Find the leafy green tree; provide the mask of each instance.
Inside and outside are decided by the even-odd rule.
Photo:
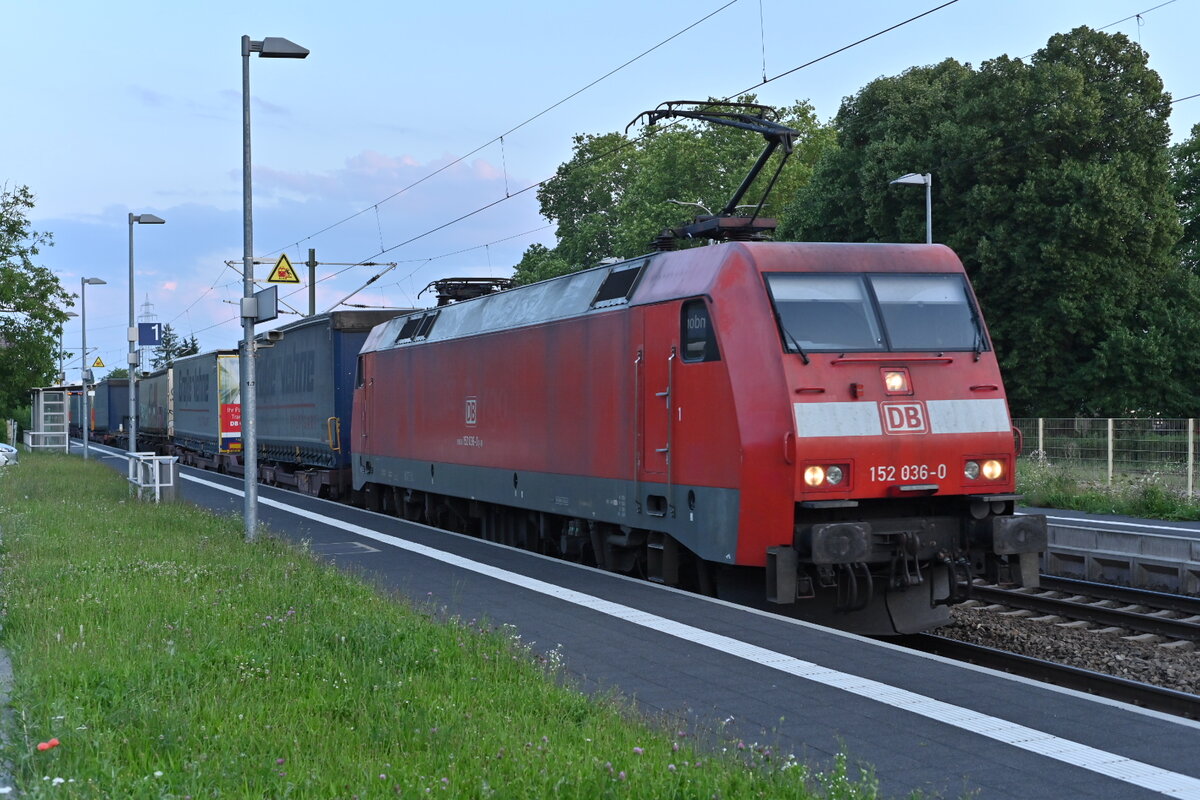
[[[52,272],[34,261],[41,247],[52,245],[52,234],[33,231],[27,215],[34,208],[34,196],[26,186],[11,188],[4,184],[0,189],[0,413],[14,411],[27,405],[29,389],[49,385],[57,373],[58,344],[63,324],[67,320],[66,309],[73,305],[72,296],[65,292]]]
[[[176,359],[183,356],[199,353],[199,345],[194,335],[187,339],[180,337],[169,323],[164,325],[161,332],[160,343],[152,351],[151,365],[153,369],[160,369],[169,365]]]
[[[1193,273],[1200,273],[1200,124],[1192,126],[1190,138],[1171,149],[1171,171],[1173,188],[1183,230],[1183,234],[1177,247],[1177,253],[1183,267]]]
[[[536,244],[527,251],[516,276],[522,282],[594,265],[606,257],[629,258],[649,251],[653,238],[666,228],[687,223],[702,209],[680,207],[679,203],[695,203],[716,213],[727,202],[755,162],[765,143],[762,137],[745,131],[687,120],[663,123],[642,133],[575,136],[573,155],[538,192],[542,215],[556,223],[558,243],[552,251]],[[783,112],[779,121],[800,131],[793,154],[779,178],[762,216],[769,216],[782,207],[782,199],[792,196],[809,178],[820,153],[833,143],[833,131],[818,124],[811,105],[799,102]],[[777,153],[745,195],[745,201],[757,203],[763,197],[781,154]],[[754,102],[754,96],[744,96],[738,102]]]
[[[119,379],[129,379],[129,368],[121,367],[119,368],[115,368],[111,370],[105,375],[105,379],[110,379],[114,380]]]
[[[1012,412],[1018,416],[1124,415],[1136,410],[1193,415],[1200,409],[1166,384],[1195,385],[1196,367],[1177,374],[1169,343],[1193,325],[1195,311],[1168,299],[1181,280],[1171,249],[1181,233],[1168,178],[1169,99],[1141,48],[1124,37],[1082,28],[1055,36],[1027,62],[1000,56],[976,70],[951,60],[874,81],[844,103],[837,117],[838,148],[828,153],[785,216],[781,234],[795,239],[865,241],[924,241],[924,202],[911,186],[891,186],[888,181],[910,171],[933,174],[933,238],[956,249],[974,282],[1004,371]]]
[[[550,249],[539,243],[535,243],[528,248],[515,268],[514,279],[518,285],[525,285],[569,273],[573,270],[572,266],[554,250]]]

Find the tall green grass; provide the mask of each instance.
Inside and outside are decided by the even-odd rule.
[[[508,632],[471,621],[444,619],[345,575],[270,536],[251,546],[241,541],[241,523],[180,504],[157,506],[130,501],[124,481],[101,464],[50,454],[23,454],[20,466],[0,471],[0,596],[4,643],[14,666],[13,717],[2,753],[24,797],[121,798],[535,798],[875,797],[876,785],[869,773],[852,779],[844,756],[829,774],[815,774],[789,756],[733,742],[724,754],[672,729],[646,723],[616,699],[596,700],[570,688],[551,657],[538,659]]]
[[[1071,467],[1033,458],[1021,458],[1018,463],[1018,492],[1024,495],[1024,503],[1032,506],[1074,510],[1103,514],[1116,514],[1164,520],[1200,520],[1200,503],[1171,488],[1153,476],[1121,477],[1111,486],[1083,475]]]

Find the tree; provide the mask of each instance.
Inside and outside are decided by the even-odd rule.
[[[765,144],[761,136],[732,128],[685,120],[661,124],[634,137],[615,133],[574,136],[574,154],[538,192],[542,215],[556,223],[558,244],[552,250],[540,245],[530,247],[518,268],[518,281],[536,280],[594,265],[605,258],[630,258],[649,251],[652,239],[664,229],[689,222],[700,209],[684,208],[670,201],[697,203],[711,210],[719,210],[733,194],[752,166]],[[819,153],[833,142],[832,131],[819,125],[810,104],[798,103],[784,111],[779,121],[800,131],[795,150],[772,192],[772,199],[791,197],[809,178]],[[746,202],[757,202],[764,193],[780,157],[777,153],[746,194]],[[764,217],[783,206],[766,205]],[[738,102],[754,102],[754,96],[744,96]]]
[[[959,252],[979,296],[1006,379],[1011,409],[1016,416],[1124,415],[1136,409],[1190,415],[1200,410],[1178,387],[1195,383],[1196,367],[1175,373],[1169,344],[1192,325],[1193,311],[1167,298],[1180,279],[1171,250],[1181,231],[1168,182],[1167,155],[1169,100],[1143,49],[1123,36],[1082,28],[1055,36],[1026,63],[1003,56],[983,64],[977,71],[951,60],[874,81],[844,103],[837,117],[838,149],[828,153],[786,214],[781,234],[797,239],[918,242],[924,239],[924,203],[910,187],[889,186],[889,180],[911,171],[934,174],[934,238]]]
[[[1171,172],[1173,189],[1183,231],[1176,251],[1183,268],[1194,274],[1200,274],[1200,124],[1192,126],[1190,138],[1171,149]]]
[[[129,377],[129,370],[123,366],[119,368],[114,368],[105,375],[105,380],[128,379]]]
[[[50,270],[33,262],[43,246],[52,246],[52,235],[32,230],[27,214],[34,206],[34,196],[26,186],[11,188],[4,184],[0,189],[0,353],[0,413],[12,412],[27,405],[29,389],[49,385],[57,373],[58,344],[63,324],[67,320],[66,310],[74,304]]]
[[[514,272],[514,280],[519,285],[525,285],[569,273],[574,270],[570,264],[553,250],[539,243],[535,243],[526,250],[521,260],[516,266]]]
[[[161,333],[160,344],[153,349],[151,363],[152,369],[160,369],[170,365],[176,359],[183,356],[199,353],[199,344],[194,335],[187,339],[181,338],[169,323],[163,326]]]

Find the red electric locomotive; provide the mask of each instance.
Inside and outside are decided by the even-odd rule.
[[[392,320],[374,329],[359,357],[353,482],[375,505],[412,518],[722,596],[867,634],[909,632],[939,625],[973,573],[1036,580],[1036,559],[1046,540],[1043,518],[1014,515],[1014,440],[997,363],[961,263],[944,245],[728,243],[647,256]]]
[[[927,245],[770,243],[761,241],[775,222],[737,214],[740,200],[777,147],[790,154],[796,132],[770,120],[770,109],[759,105],[670,102],[644,115],[650,124],[669,117],[685,117],[761,133],[768,142],[755,167],[720,213],[659,237],[657,253],[395,319],[374,329],[360,353],[355,398],[354,485],[373,507],[439,525],[868,634],[911,633],[943,623],[975,574],[1035,584],[1047,534],[1043,516],[1015,516],[1014,439],[998,366],[962,265],[948,247]],[[743,240],[670,253],[673,239],[696,237]]]

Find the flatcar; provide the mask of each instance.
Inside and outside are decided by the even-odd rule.
[[[1046,533],[1043,517],[1015,515],[1015,443],[1000,372],[975,298],[958,257],[943,245],[732,242],[651,255],[392,319],[374,329],[359,355],[354,399],[353,482],[370,507],[418,520],[867,634],[909,633],[943,624],[974,574],[1034,583]]]

